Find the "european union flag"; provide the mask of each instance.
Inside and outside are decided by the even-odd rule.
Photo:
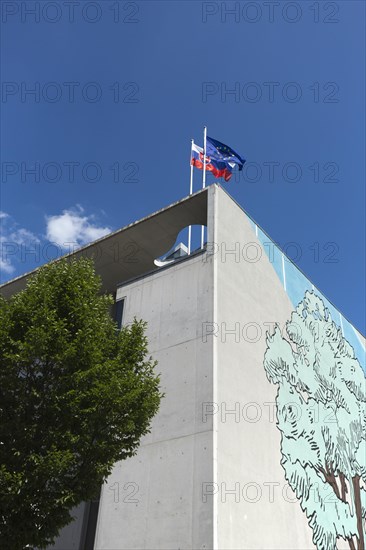
[[[207,136],[206,143],[206,154],[213,159],[232,165],[236,164],[239,168],[239,171],[241,171],[246,160],[243,158],[230,147],[214,139]]]

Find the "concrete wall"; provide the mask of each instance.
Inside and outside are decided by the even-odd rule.
[[[265,253],[263,234],[233,200],[219,188],[213,187],[210,191],[215,204],[213,242],[208,244],[208,250],[214,260],[214,310],[211,339],[214,350],[212,416],[214,423],[214,472],[212,486],[206,489],[207,504],[214,504],[214,549],[310,549],[316,547],[341,549],[359,545],[360,530],[366,533],[364,522],[355,525],[363,512],[357,509],[352,491],[340,494],[341,476],[355,480],[356,471],[363,480],[360,484],[361,501],[365,496],[366,443],[364,341],[354,328],[306,277],[278,249],[274,261]],[[300,302],[296,319],[298,340],[286,331],[286,325]],[[323,475],[322,468],[332,471],[334,460],[337,464],[332,482]],[[278,338],[275,343],[267,338],[267,334],[273,334],[275,323],[279,326]],[[358,436],[354,437],[352,425],[358,426]],[[339,401],[338,393],[344,395],[344,402]],[[266,376],[272,372],[271,383]],[[320,397],[323,390],[327,397]]]
[[[286,482],[280,462],[280,433],[277,428],[274,407],[276,390],[267,380],[262,364],[266,346],[265,334],[269,323],[279,322],[283,327],[293,308],[265,253],[255,262],[260,245],[246,216],[233,200],[220,189],[215,189],[216,215],[215,246],[211,246],[215,264],[215,326],[216,336],[212,336],[215,352],[215,402],[214,427],[216,435],[215,459],[216,467],[215,484],[213,490],[217,510],[216,547],[220,549],[313,549],[311,530],[305,517]]]
[[[151,433],[142,440],[137,456],[117,464],[102,490],[95,547],[99,550],[137,549],[213,548],[213,506],[202,503],[201,492],[202,484],[213,476],[212,421],[203,422],[201,408],[204,401],[212,401],[213,383],[212,365],[213,361],[212,348],[203,344],[201,332],[203,323],[213,317],[213,277],[212,262],[204,263],[201,254],[154,274],[118,288],[117,300],[125,297],[124,324],[132,321],[133,317],[142,318],[148,322],[148,334],[150,354],[159,361],[158,370],[161,374],[162,388],[166,395],[162,402],[160,411],[153,422]]]
[[[310,282],[291,265],[286,276],[281,271],[282,256],[271,262],[263,245],[266,237],[231,198],[218,185],[208,188],[208,251],[120,286],[117,292],[117,300],[125,298],[123,323],[130,323],[135,316],[147,320],[150,354],[159,361],[158,370],[161,374],[162,389],[166,394],[158,414],[153,421],[151,433],[143,439],[137,455],[116,465],[102,489],[95,545],[95,550],[179,549],[252,550],[256,549],[287,550],[310,550],[315,547],[312,541],[313,532],[303,511],[287,482],[281,462],[281,433],[277,426],[278,412],[276,405],[277,386],[268,381],[264,365],[267,331],[272,332],[275,322],[283,329],[305,290],[313,288]],[[332,310],[333,315],[357,343],[363,344],[356,332],[348,328],[340,315]],[[337,540],[337,549],[349,547],[345,540]],[[65,538],[56,548],[70,550]]]

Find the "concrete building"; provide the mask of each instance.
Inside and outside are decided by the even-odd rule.
[[[200,549],[324,549],[357,547],[365,533],[366,458],[365,435],[348,436],[347,427],[358,424],[365,429],[365,339],[310,282],[227,193],[215,184],[89,245],[72,254],[93,256],[105,290],[115,294],[117,320],[125,325],[135,317],[147,320],[150,353],[157,361],[165,395],[149,435],[142,440],[137,456],[116,464],[111,475],[101,489],[100,501],[81,505],[75,512],[75,521],[63,530],[53,550]],[[154,262],[174,247],[179,231],[195,223],[207,226],[207,245],[189,256],[181,246],[164,261]],[[335,479],[342,491],[342,478],[347,485],[348,497],[338,498],[327,476],[336,460]],[[24,287],[27,275],[3,285],[1,290],[6,297]],[[341,406],[338,396],[350,391],[344,405],[348,420],[337,416]],[[360,488],[352,490],[352,478],[360,476]],[[354,501],[361,494],[361,521]],[[341,469],[346,462],[353,465],[346,471]],[[330,409],[333,416],[327,429]]]

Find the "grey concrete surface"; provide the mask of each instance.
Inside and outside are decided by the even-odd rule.
[[[268,324],[277,322],[282,326],[290,317],[293,307],[264,251],[258,261],[252,261],[245,255],[230,254],[238,245],[242,251],[250,242],[261,248],[247,215],[219,186],[214,185],[201,192],[97,242],[105,251],[115,241],[122,245],[134,241],[143,253],[137,265],[124,265],[109,259],[97,261],[97,271],[103,278],[105,290],[116,292],[116,300],[125,299],[123,324],[130,323],[135,316],[148,322],[149,351],[157,361],[165,397],[152,424],[151,433],[144,437],[137,455],[116,465],[102,488],[95,544],[95,550],[172,550],[214,549],[219,550],[313,550],[312,533],[305,515],[287,484],[281,464],[280,437],[274,412],[276,388],[267,381],[263,365]],[[162,269],[153,266],[153,260],[173,246],[180,230],[189,223],[207,223],[208,251]],[[75,522],[61,537],[54,550],[70,550],[76,548],[80,526]],[[25,277],[1,288],[9,295],[24,285]],[[339,549],[348,547],[339,543]]]

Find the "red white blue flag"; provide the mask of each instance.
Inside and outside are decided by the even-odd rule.
[[[217,178],[224,178],[225,181],[229,181],[232,175],[232,170],[236,163],[231,162],[227,162],[216,159],[206,155],[206,171],[210,172]],[[192,146],[191,165],[203,171],[204,167],[204,152],[202,148],[193,143]]]

